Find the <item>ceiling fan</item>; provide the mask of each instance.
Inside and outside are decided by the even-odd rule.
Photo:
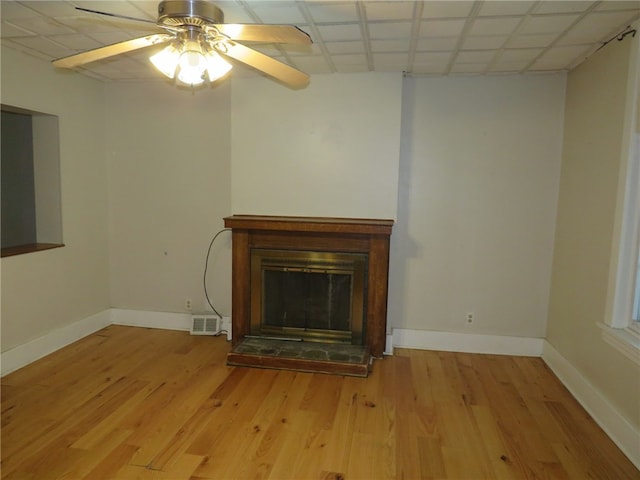
[[[195,86],[207,81],[212,82],[225,75],[233,67],[223,57],[229,57],[260,71],[293,88],[301,88],[308,84],[310,78],[307,74],[238,42],[284,43],[306,45],[312,44],[310,36],[297,27],[288,25],[234,24],[225,24],[222,10],[210,2],[203,0],[166,0],[159,2],[157,22],[78,7],[76,9],[92,13],[151,23],[165,31],[101,47],[58,59],[52,62],[55,67],[70,68],[154,45],[168,44],[165,48],[150,57],[151,62],[163,74],[181,84]]]

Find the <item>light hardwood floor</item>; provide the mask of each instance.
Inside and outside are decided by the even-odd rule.
[[[294,372],[227,367],[224,359],[230,347],[224,338],[196,337],[184,332],[110,326],[2,379],[2,479],[317,479],[574,479],[640,479],[640,474],[571,396],[539,358],[479,355],[397,349],[395,356],[376,361],[369,379]]]

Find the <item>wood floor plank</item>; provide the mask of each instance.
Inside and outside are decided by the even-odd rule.
[[[539,358],[480,355],[398,349],[393,356],[375,361],[368,379],[226,366],[225,358],[231,347],[223,338],[191,336],[186,332],[110,326],[1,379],[1,478],[22,480],[131,479],[181,480],[244,479],[286,480],[427,479],[605,479],[640,480],[640,474]]]

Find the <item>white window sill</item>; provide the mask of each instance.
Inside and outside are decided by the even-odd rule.
[[[601,329],[603,338],[607,343],[615,348],[636,364],[640,366],[640,332],[635,328],[630,327],[624,328],[613,328],[603,323],[598,323],[598,325]]]

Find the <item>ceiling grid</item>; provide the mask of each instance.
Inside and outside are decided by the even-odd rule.
[[[640,2],[636,0],[538,0],[454,0],[407,1],[402,0],[224,0],[215,2],[225,13],[225,23],[276,24],[294,24],[310,35],[314,43],[308,46],[281,44],[246,43],[252,48],[310,74],[364,72],[402,72],[408,75],[451,75],[518,74],[567,71],[578,65],[588,56],[640,18]],[[106,45],[160,32],[154,24],[158,2],[145,0],[95,1],[87,0],[33,1],[1,0],[0,5],[0,36],[4,45],[42,59],[51,60]],[[138,81],[161,80],[148,61],[154,47],[90,63],[76,69],[81,73],[103,81]],[[74,5],[144,20],[139,22],[75,10]],[[233,75],[255,75],[253,68],[238,65]]]

